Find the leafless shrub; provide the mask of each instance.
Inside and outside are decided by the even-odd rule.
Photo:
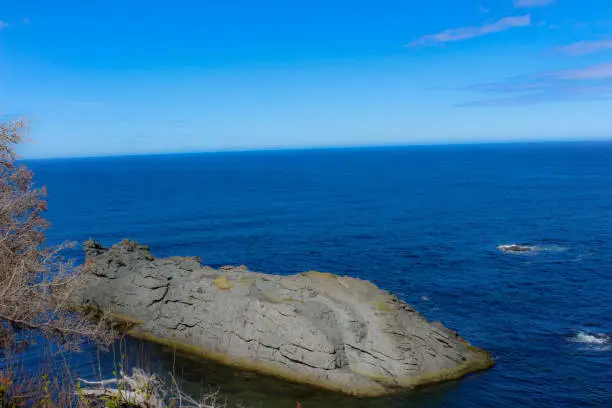
[[[5,121],[0,118],[0,395],[4,399],[10,394],[19,399],[45,398],[33,386],[26,390],[27,380],[20,376],[18,357],[22,348],[27,347],[30,337],[42,336],[58,350],[77,349],[84,338],[106,345],[113,341],[114,335],[105,321],[93,321],[71,309],[69,302],[72,293],[77,289],[86,270],[63,258],[62,253],[71,244],[65,244],[58,247],[45,246],[45,231],[49,225],[42,215],[47,209],[45,188],[39,188],[34,185],[32,172],[18,163],[14,147],[23,142],[28,124],[21,120]],[[48,390],[50,378],[42,382],[40,376],[33,382],[37,385],[46,384]],[[0,401],[1,406],[7,401]]]
[[[45,231],[49,224],[41,215],[47,208],[45,188],[35,188],[32,172],[25,167],[17,164],[14,146],[23,141],[26,128],[26,121],[0,122],[0,319],[9,324],[3,325],[3,332],[9,332],[17,328],[32,329],[58,340],[65,345],[75,346],[83,336],[107,344],[113,339],[112,333],[101,322],[95,323],[68,309],[71,293],[78,288],[81,276],[85,270],[64,259],[61,254],[70,244],[53,247],[45,246]]]

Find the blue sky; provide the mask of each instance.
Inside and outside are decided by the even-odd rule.
[[[92,155],[286,147],[444,143],[511,140],[596,139],[612,138],[612,4],[609,0],[369,0],[249,1],[227,0],[223,2],[106,0],[72,1],[5,1],[0,9],[0,113],[6,117],[23,114],[32,120],[32,143],[21,150],[25,157]]]

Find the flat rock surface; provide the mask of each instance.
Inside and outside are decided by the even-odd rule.
[[[215,269],[201,265],[199,259],[182,257],[155,258],[147,246],[124,240],[108,249],[92,240],[85,244],[89,273],[86,283],[78,294],[78,303],[112,312],[142,322],[132,334],[192,350],[230,364],[271,374],[288,379],[357,395],[371,396],[385,394],[397,389],[457,378],[470,372],[486,369],[493,364],[487,353],[470,345],[456,334],[439,323],[430,323],[410,306],[368,281],[313,271],[290,276],[272,275],[254,272],[243,266]]]

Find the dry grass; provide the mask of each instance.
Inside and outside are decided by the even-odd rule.
[[[67,368],[68,364],[64,353],[59,353],[49,344],[42,347],[35,346],[40,353],[35,365],[25,362],[22,358],[27,351],[28,345],[23,346],[21,350],[14,347],[3,348],[0,360],[0,407],[37,407],[54,408],[73,407],[77,405],[76,400],[72,395],[73,383],[73,378]]]

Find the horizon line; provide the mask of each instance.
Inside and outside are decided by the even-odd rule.
[[[154,151],[148,152],[105,153],[99,154],[67,156],[26,156],[17,158],[21,161],[53,160],[72,159],[118,158],[154,156],[189,155],[231,153],[246,153],[271,152],[327,150],[349,150],[395,148],[428,147],[468,146],[489,145],[551,144],[558,143],[577,143],[612,142],[612,137],[607,137],[603,138],[577,139],[574,138],[560,139],[489,140],[475,141],[462,141],[450,142],[446,141],[417,143],[395,144],[331,145],[299,146],[269,146],[249,148],[226,148],[206,150],[173,151],[159,152]]]

